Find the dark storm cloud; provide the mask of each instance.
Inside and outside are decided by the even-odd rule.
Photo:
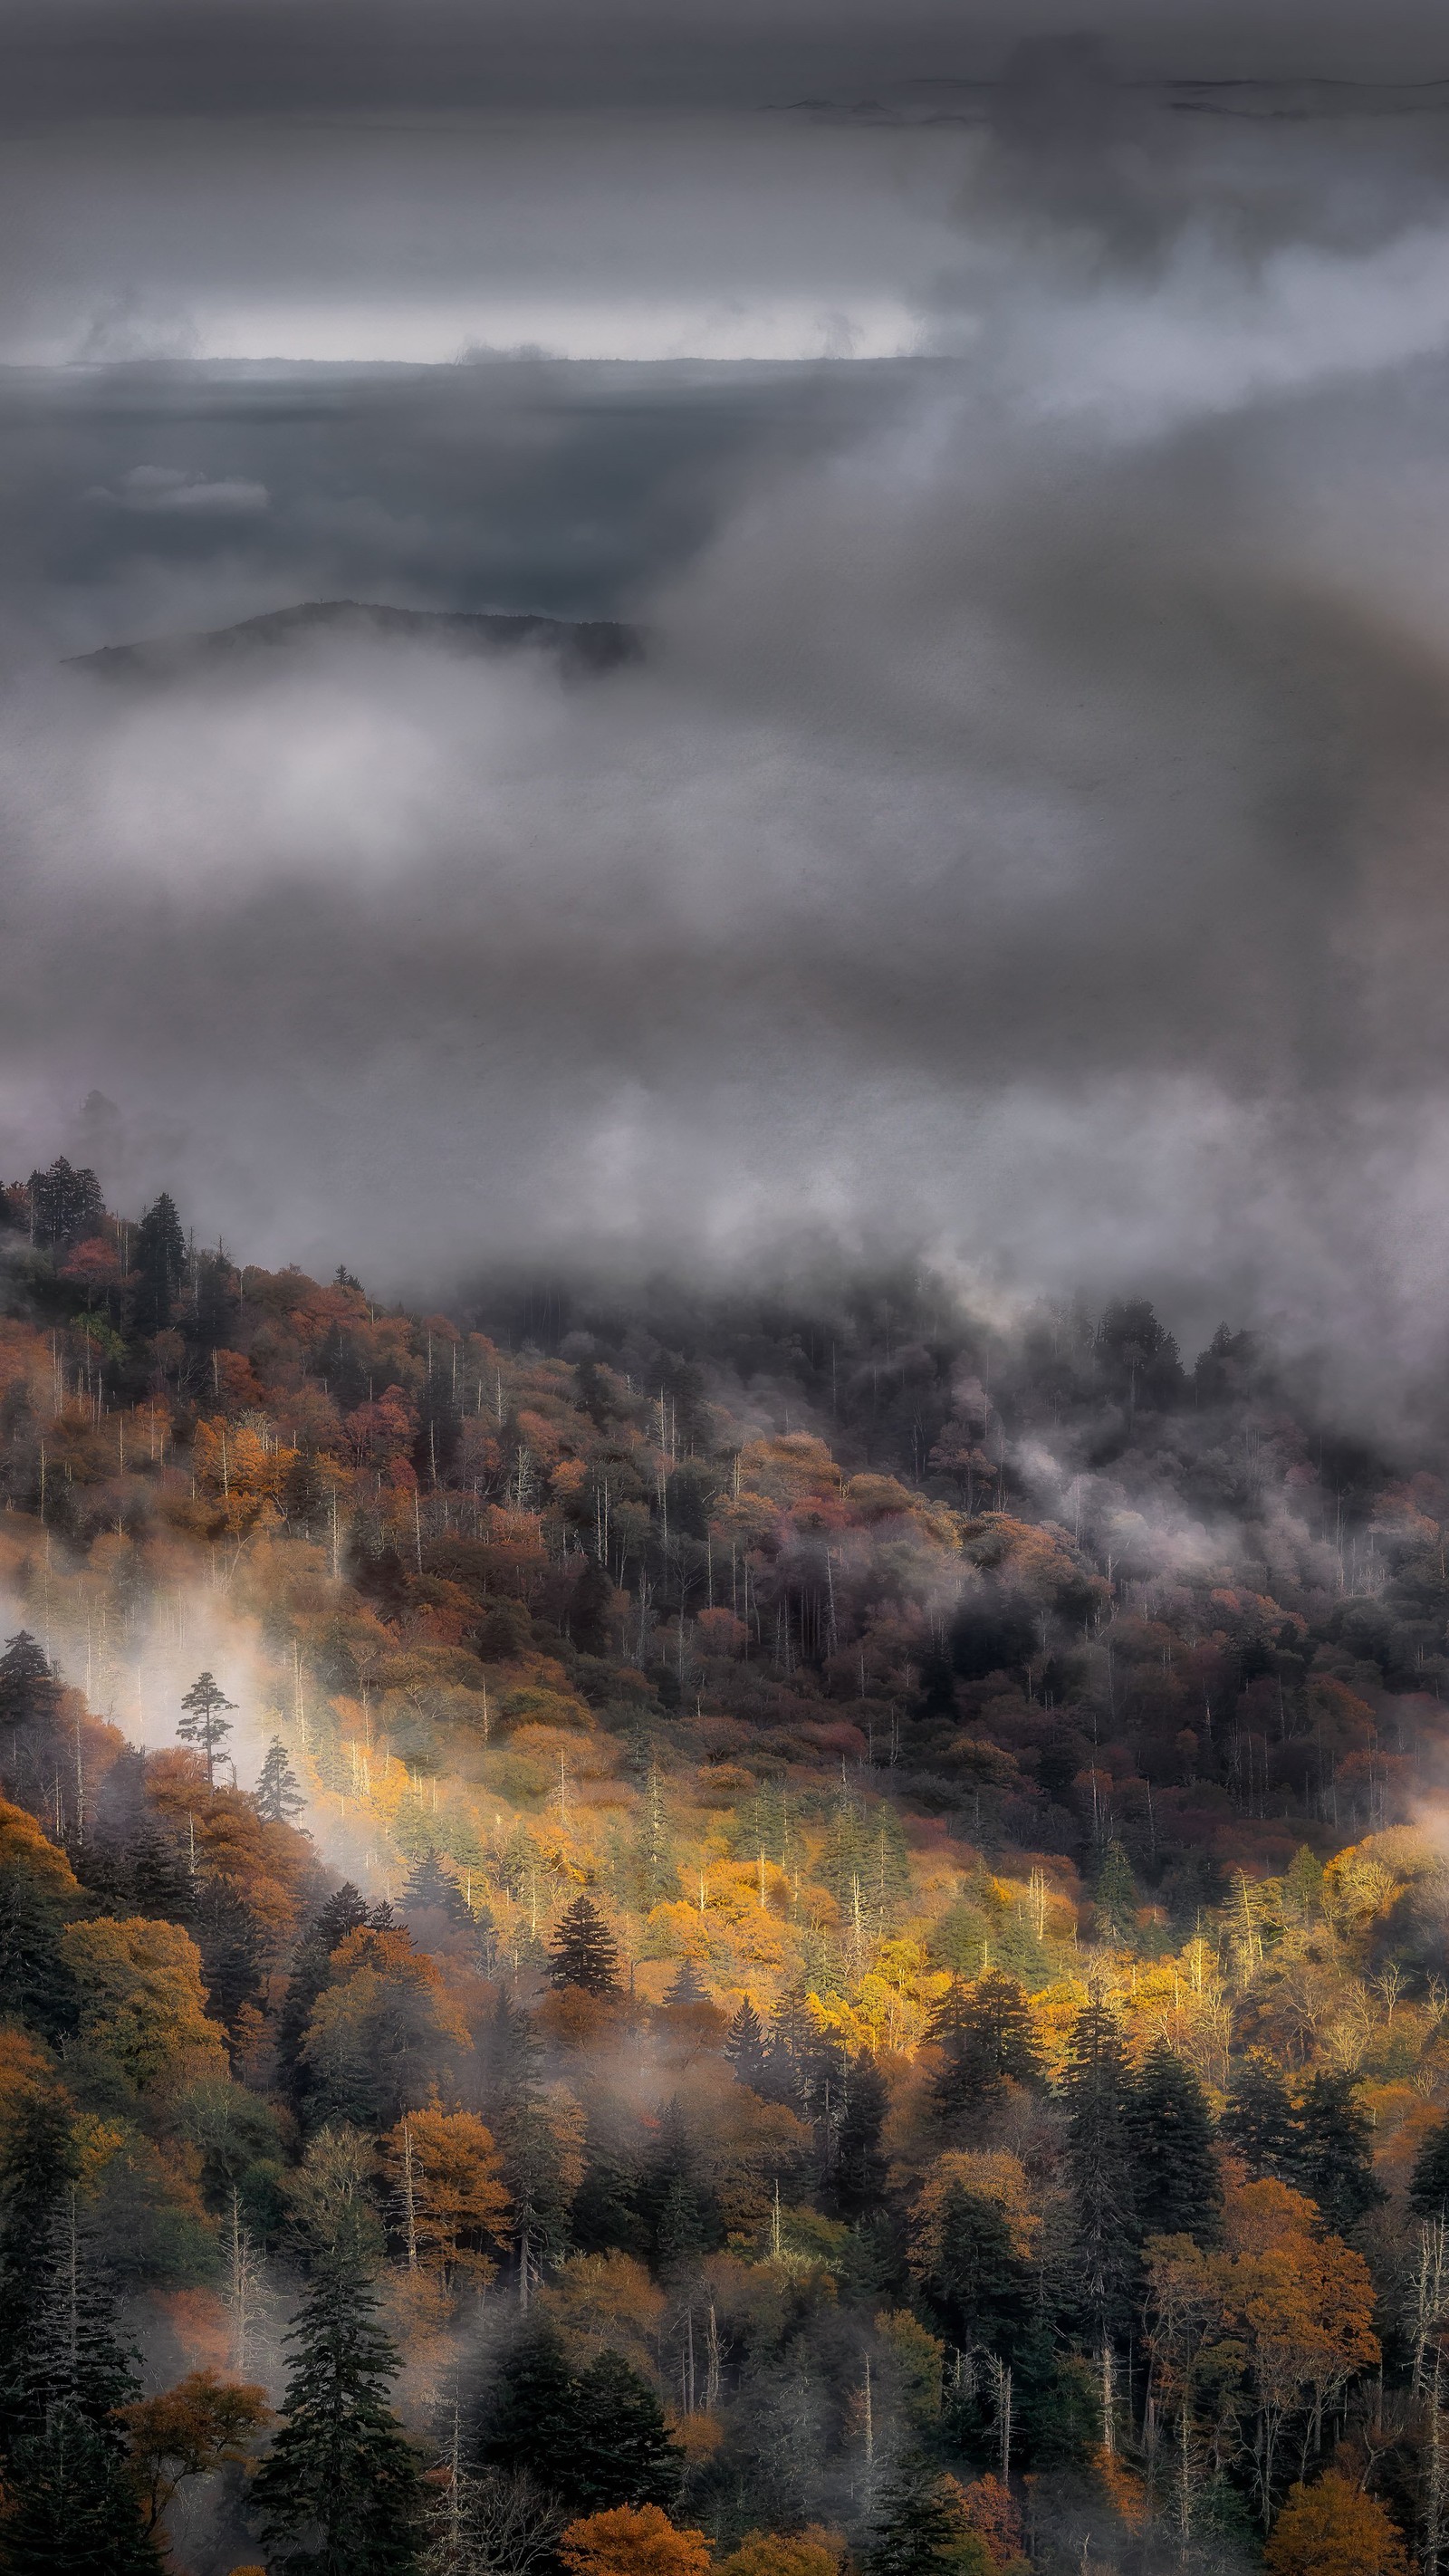
[[[1384,97],[1186,99],[1189,79],[1322,80],[1362,22],[1275,14],[1272,42],[1226,12],[1113,13],[1114,58],[1077,46],[1007,64],[1005,31],[983,14],[931,53],[926,22],[832,11],[673,19],[699,93],[668,116],[623,74],[648,52],[644,19],[587,18],[544,112],[428,111],[449,22],[414,10],[413,120],[350,113],[382,56],[333,46],[325,12],[247,13],[256,57],[241,69],[226,8],[123,21],[134,122],[67,119],[95,70],[64,2],[44,43],[9,12],[23,114],[6,156],[0,344],[79,360],[0,382],[11,687],[0,724],[6,939],[0,954],[0,1144],[12,1166],[69,1141],[73,1103],[94,1085],[121,1105],[106,1177],[131,1200],[165,1182],[241,1249],[432,1283],[487,1254],[734,1259],[820,1229],[870,1248],[911,1239],[997,1282],[1155,1286],[1208,1326],[1227,1305],[1427,1361],[1446,1326],[1449,910],[1438,860],[1449,748],[1443,404],[1449,385],[1449,212],[1443,120]],[[327,595],[640,617],[651,635],[645,664],[581,686],[531,658],[487,665],[397,646],[317,642],[146,692],[44,667],[58,652]],[[669,367],[488,359],[432,368],[198,364],[192,351],[466,343],[479,312],[510,317],[513,341],[628,348],[665,313],[684,350]],[[494,26],[498,97],[525,90],[538,13]],[[701,365],[729,334],[795,339],[806,366]],[[1385,78],[1428,67],[1409,16],[1377,34]],[[608,54],[592,116],[566,113],[579,62]],[[770,117],[723,109],[777,93],[825,102]],[[791,44],[821,77],[773,91]],[[871,334],[914,355],[850,363]]]

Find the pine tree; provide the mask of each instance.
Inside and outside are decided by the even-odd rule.
[[[177,1736],[185,1743],[199,1747],[205,1759],[208,1791],[213,1790],[215,1759],[231,1729],[225,1712],[234,1710],[236,1704],[227,1699],[208,1669],[202,1672],[181,1701],[183,1714],[177,1725]]]
[[[687,1955],[682,1961],[664,1997],[666,2007],[693,2007],[707,2004],[709,2000],[708,1992],[700,1980],[694,1961]]]
[[[143,1215],[135,1233],[134,1266],[139,1277],[138,1318],[142,1331],[154,1335],[168,1328],[185,1276],[188,1258],[185,1237],[174,1202],[164,1191]]]
[[[1151,2048],[1126,2103],[1126,2118],[1138,2223],[1143,2236],[1186,2234],[1207,2245],[1219,2234],[1222,2187],[1213,2147],[1213,2122],[1204,2091],[1194,2072],[1163,2039]]]
[[[60,1709],[60,1684],[48,1657],[35,1637],[23,1629],[10,1637],[0,1663],[0,1777],[9,1793],[43,1809],[50,1788]]]
[[[613,1633],[615,1592],[606,1571],[591,1554],[574,1586],[568,1613],[569,1635],[580,1653],[596,1657],[608,1655]]]
[[[1120,1842],[1114,1837],[1109,1839],[1104,1850],[1094,1892],[1094,1904],[1097,1928],[1100,1935],[1121,1944],[1129,1943],[1135,1932],[1140,1899],[1129,1861]]]
[[[1410,2192],[1411,2203],[1417,2213],[1431,2220],[1449,2216],[1449,2117],[1428,2132],[1418,2153],[1412,2172]]]
[[[329,1898],[308,1926],[292,1960],[286,1996],[277,2019],[276,2047],[279,2084],[298,2107],[312,2086],[310,2072],[301,2048],[316,2002],[329,1981],[331,1953],[352,1932],[376,1920],[376,1909],[370,1909],[354,1884],[347,1882]]]
[[[945,2195],[924,2278],[927,2293],[952,2343],[963,2352],[979,2347],[1008,2358],[1029,2319],[1031,2282],[1028,2266],[1015,2249],[1004,2216],[994,2204],[954,2183]]]
[[[451,1924],[460,1927],[471,1925],[472,1919],[464,1894],[453,1874],[444,1868],[436,1847],[430,1846],[414,1865],[404,1888],[402,1902],[404,1914],[417,1910],[432,1910],[442,1913]]]
[[[1135,2252],[1135,2216],[1127,2116],[1130,2076],[1120,2025],[1109,2007],[1094,1998],[1079,2015],[1072,2034],[1064,2088],[1068,2117],[1067,2161],[1071,2180],[1076,2245],[1078,2295],[1085,2320],[1098,2346],[1106,2349],[1124,2321]]]
[[[1243,2159],[1253,2179],[1270,2178],[1295,2183],[1298,2169],[1297,2146],[1292,2109],[1287,2091],[1273,2067],[1257,2056],[1250,2058],[1237,2070],[1223,2115],[1222,2129],[1225,2142]]]
[[[943,2055],[932,2080],[930,2097],[937,2114],[945,2118],[964,2117],[981,2126],[1000,2105],[1008,2084],[1039,2081],[1040,2066],[1026,1993],[1015,1979],[990,1969],[965,1988],[954,1980],[933,2019],[932,2036]]]
[[[305,1810],[306,1800],[290,1764],[285,1746],[280,1738],[272,1738],[260,1771],[254,1797],[257,1812],[264,1821],[276,1824],[288,1824]]]
[[[59,2407],[39,2430],[16,2443],[7,2468],[8,2509],[0,2536],[0,2561],[8,2576],[158,2576],[161,2564],[155,2542],[145,2534],[138,2498],[119,2450],[78,2413]]]
[[[352,2250],[343,2246],[318,2261],[289,2344],[294,2356],[281,2429],[253,2484],[251,2503],[277,2565],[300,2576],[405,2576],[414,2564],[420,2512],[420,2463],[387,2402],[387,2388],[401,2366],[400,2357],[376,2321],[376,2299],[366,2272]],[[316,2545],[305,2545],[304,2536],[316,2531]]]
[[[483,2422],[478,2455],[484,2465],[529,2471],[551,2488],[559,2487],[578,2434],[574,2379],[555,2329],[543,2320],[533,2320],[516,2338],[502,2363]]]
[[[104,1198],[96,1173],[89,1167],[72,1167],[62,1155],[45,1171],[32,1171],[29,1182],[33,1238],[40,1245],[57,1251],[95,1235],[105,1220]]]
[[[888,2089],[877,2065],[866,2055],[854,2059],[847,2069],[844,2104],[835,2134],[830,2181],[839,2214],[850,2221],[866,2217],[881,2207],[889,2164],[880,2141],[889,2102]]]
[[[583,2512],[605,2511],[621,2505],[671,2505],[679,2494],[681,2459],[668,2434],[660,2402],[653,2389],[618,2352],[607,2350],[596,2357],[580,2375],[576,2385],[574,2450],[567,2469],[570,2498]]]
[[[731,2022],[724,2043],[724,2054],[732,2066],[737,2080],[757,2091],[765,2071],[766,2053],[764,2030],[758,2014],[747,1996]]]
[[[50,2418],[62,2410],[119,2445],[114,2413],[137,2393],[135,2353],[122,2341],[116,2322],[114,2292],[81,2211],[77,2185],[71,2180],[60,2189],[45,2226],[43,2255],[31,2290],[32,2306],[24,2328],[17,2387],[17,2415],[38,2433]]]
[[[1297,2182],[1315,2201],[1333,2232],[1345,2235],[1372,2209],[1383,2204],[1388,2196],[1372,2170],[1372,2123],[1356,2096],[1357,2079],[1350,2074],[1321,2071],[1310,2080],[1293,2117],[1294,2164]]]
[[[986,2576],[993,2562],[985,2545],[963,2525],[958,2489],[928,2462],[910,2456],[895,2469],[883,2486],[874,2518],[874,2534],[864,2558],[868,2576],[949,2576]]]
[[[549,1977],[555,1988],[576,1987],[597,1997],[617,1991],[618,1948],[601,1914],[587,1895],[580,1894],[562,1917],[551,1939]]]

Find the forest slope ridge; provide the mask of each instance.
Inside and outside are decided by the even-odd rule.
[[[1045,2566],[1245,2563],[1376,2576],[1439,2560],[1449,2083],[1441,1783],[1449,1496],[1432,1466],[1407,1476],[1296,1407],[1250,1337],[1222,1330],[1189,1371],[1148,1305],[1042,1313],[1007,1337],[921,1275],[861,1282],[814,1301],[649,1299],[619,1310],[541,1290],[468,1319],[379,1307],[344,1269],[326,1284],[194,1251],[168,1198],[124,1221],[64,1162],[0,1197],[0,1574],[15,1624],[0,1664],[0,2308],[12,2358],[0,2397],[11,2567],[68,2566],[57,2533],[103,2534],[87,2567],[143,2568],[161,2536],[201,2576],[266,2550],[277,2566],[675,2576],[828,2576],[846,2551],[873,2576]]]
[[[307,602],[265,613],[221,629],[105,647],[72,658],[68,666],[109,678],[155,681],[223,669],[263,652],[316,637],[413,642],[471,654],[544,648],[554,654],[566,670],[600,672],[637,658],[642,648],[638,631],[620,622],[566,620],[543,615],[426,611],[355,601]]]

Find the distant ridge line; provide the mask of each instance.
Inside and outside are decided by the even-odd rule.
[[[644,649],[639,631],[621,622],[565,620],[544,615],[428,611],[348,600],[309,602],[262,614],[220,629],[104,647],[68,659],[68,667],[92,670],[103,676],[166,677],[259,648],[285,644],[315,632],[387,637],[459,647],[470,652],[513,651],[537,645],[556,654],[564,665],[582,671],[602,671],[638,659]]]

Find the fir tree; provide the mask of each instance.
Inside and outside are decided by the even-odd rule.
[[[1413,2168],[1410,2189],[1411,2204],[1419,2215],[1432,2220],[1449,2216],[1449,2117],[1428,2132],[1420,2148]]]
[[[1138,2225],[1144,2236],[1186,2234],[1207,2245],[1219,2234],[1222,2187],[1213,2147],[1214,2127],[1204,2091],[1194,2072],[1163,2039],[1151,2048],[1126,2103],[1126,2118]]]
[[[387,2402],[387,2389],[402,2363],[376,2320],[376,2299],[366,2272],[353,2251],[343,2245],[319,2260],[288,2344],[294,2356],[281,2429],[254,2482],[251,2501],[276,2564],[301,2576],[405,2576],[414,2564],[420,2509],[420,2463]]]
[[[644,1784],[634,1842],[634,1873],[640,1909],[645,1912],[679,1894],[679,1881],[664,1801],[663,1784],[657,1765],[651,1763]]]
[[[882,2488],[874,2518],[874,2533],[864,2558],[868,2576],[949,2576],[987,2576],[993,2561],[984,2543],[965,2527],[960,2508],[959,2490],[928,2462],[909,2457],[894,2470]]]
[[[453,1874],[444,1868],[437,1849],[430,1846],[414,1865],[403,1891],[402,1903],[405,1914],[415,1910],[433,1910],[443,1914],[448,1922],[460,1928],[471,1925],[472,1919],[464,1894]]]
[[[1247,2166],[1253,2179],[1270,2178],[1295,2183],[1298,2170],[1297,2147],[1292,2109],[1285,2086],[1274,2069],[1260,2057],[1250,2057],[1236,2072],[1223,2116],[1222,2129],[1225,2141]]]
[[[1106,1844],[1094,1889],[1094,1906],[1097,1929],[1101,1936],[1121,1944],[1129,1943],[1134,1934],[1140,1898],[1130,1865],[1120,1841],[1113,1837]]]
[[[615,1593],[607,1572],[591,1554],[574,1586],[569,1606],[568,1623],[570,1638],[581,1653],[596,1657],[608,1655],[613,1633]]]
[[[1080,2013],[1072,2034],[1064,2088],[1068,2119],[1068,2163],[1072,2192],[1080,2306],[1089,2329],[1098,2345],[1107,2347],[1125,2319],[1128,2287],[1134,2266],[1135,2217],[1127,2113],[1131,2079],[1117,2016],[1095,1998]]]
[[[736,2079],[755,2090],[759,2089],[766,2065],[766,2049],[763,2025],[747,1995],[731,2023],[724,2042],[724,2053],[733,2068]]]
[[[1029,2319],[1031,2281],[1028,2266],[1015,2249],[1007,2223],[996,2205],[954,2183],[945,2195],[924,2278],[927,2293],[951,2342],[963,2352],[980,2347],[1008,2358]]]
[[[1342,2236],[1388,2197],[1372,2168],[1372,2123],[1356,2096],[1356,2078],[1349,2074],[1321,2071],[1312,2077],[1293,2116],[1294,2166],[1299,2186],[1315,2200],[1330,2228]]]
[[[370,1909],[355,1885],[347,1881],[326,1902],[309,1925],[293,1957],[286,1995],[277,2019],[277,2076],[282,2089],[299,2108],[311,2087],[310,2071],[302,2054],[302,2046],[315,2004],[330,1979],[332,1951],[352,1932],[376,1920],[376,1909]]]
[[[550,1943],[549,1981],[558,1989],[573,1986],[597,1997],[617,1991],[618,1948],[601,1914],[586,1893],[579,1895],[561,1918]]]
[[[187,1251],[185,1237],[174,1202],[164,1191],[144,1214],[135,1233],[134,1266],[139,1278],[138,1321],[144,1333],[155,1335],[168,1328],[187,1268]]]
[[[32,2306],[24,2327],[18,2379],[18,2416],[37,2432],[61,2410],[87,2424],[119,2448],[115,2411],[137,2393],[136,2355],[122,2340],[116,2322],[114,2291],[81,2212],[77,2184],[70,2180],[59,2191],[45,2227],[43,2255],[31,2290]]]
[[[551,2488],[559,2488],[578,2433],[575,2386],[558,2334],[551,2325],[535,2319],[518,2335],[500,2368],[484,2418],[478,2457],[485,2466],[526,2469]]]
[[[0,2561],[8,2576],[158,2576],[161,2564],[155,2543],[145,2532],[138,2498],[117,2444],[104,2438],[86,2419],[67,2408],[56,2408],[39,2431],[17,2442],[7,2468],[8,2509],[0,2536]]]
[[[843,2107],[835,2134],[830,2183],[840,2216],[853,2221],[874,2213],[881,2206],[889,2164],[880,2141],[889,2102],[888,2089],[878,2067],[869,2056],[859,2056],[848,2066]]]
[[[576,2384],[574,2448],[566,2470],[570,2500],[585,2513],[650,2504],[668,2507],[679,2496],[681,2457],[669,2437],[660,2403],[653,2389],[620,2354],[606,2349],[585,2367]]]
[[[43,1808],[50,1789],[59,1717],[60,1683],[42,1647],[30,1632],[23,1629],[10,1637],[0,1663],[0,1759],[5,1787],[13,1795]]]
[[[288,1824],[305,1810],[306,1800],[290,1764],[285,1746],[280,1738],[272,1738],[260,1771],[254,1797],[257,1812],[264,1821],[276,1824]]]
[[[205,1759],[208,1791],[213,1790],[215,1760],[231,1730],[227,1713],[237,1705],[227,1699],[209,1670],[202,1672],[182,1699],[182,1718],[178,1721],[177,1732],[181,1741],[200,1748]]]
[[[965,2117],[980,2126],[999,2106],[1009,2084],[1038,2081],[1040,2068],[1026,1993],[1015,1979],[991,1969],[966,1988],[954,1981],[934,2016],[931,2034],[943,2057],[931,2080],[931,2100],[938,2115],[948,2118]]]
[[[694,2007],[707,2004],[709,1999],[708,1993],[700,1979],[694,1961],[687,1955],[682,1961],[664,1997],[666,2007]]]

